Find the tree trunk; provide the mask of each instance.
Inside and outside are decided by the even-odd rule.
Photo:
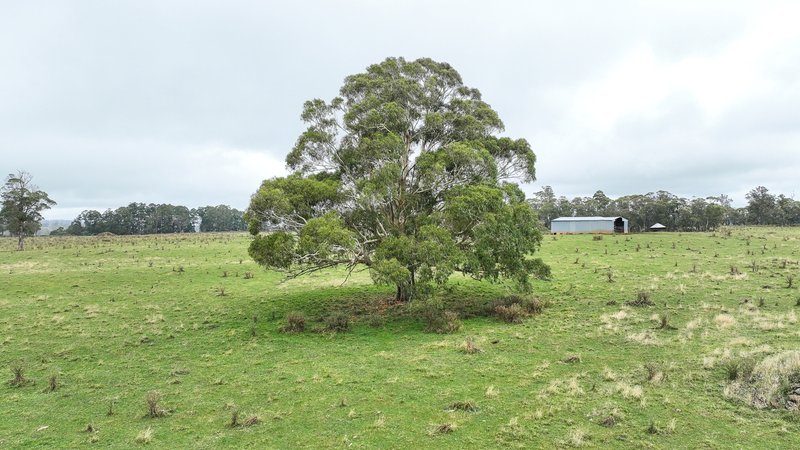
[[[407,302],[412,299],[415,288],[415,273],[412,268],[409,283],[398,284],[396,294],[395,300],[398,302]]]
[[[395,300],[397,302],[406,302],[410,301],[411,297],[411,291],[407,285],[398,285],[397,288]]]
[[[24,249],[24,236],[23,234],[19,234],[18,237],[18,246],[17,250],[19,251],[23,251]]]

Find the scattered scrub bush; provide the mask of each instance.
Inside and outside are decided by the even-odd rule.
[[[472,338],[468,338],[460,345],[460,352],[468,354],[473,354],[482,352],[482,350],[477,346]]]
[[[350,330],[351,325],[350,321],[350,317],[346,313],[340,312],[334,312],[324,318],[324,330],[334,332],[346,332]]]
[[[651,293],[647,291],[638,291],[636,300],[630,300],[625,302],[626,305],[635,307],[654,306],[655,304],[651,297]]]
[[[155,391],[151,391],[146,394],[145,400],[147,405],[147,412],[145,416],[151,418],[155,418],[164,417],[168,415],[169,411],[165,409],[160,406],[161,396],[159,392]]]
[[[496,307],[495,312],[498,318],[507,323],[511,323],[516,324],[522,323],[525,315],[525,312],[519,303],[515,303],[509,306],[505,306],[501,305]]]
[[[425,325],[425,330],[429,332],[445,334],[453,333],[459,330],[461,326],[458,314],[452,311],[444,310],[444,306],[441,302],[433,300],[427,300],[419,308],[418,312]]]
[[[286,324],[279,330],[285,333],[290,333],[301,332],[305,331],[306,321],[306,317],[301,313],[297,312],[293,312],[286,315]]]
[[[458,401],[449,405],[445,410],[452,411],[475,412],[480,411],[475,402],[471,401]]]
[[[13,378],[7,382],[11,387],[22,387],[26,385],[30,382],[24,375],[24,370],[22,366],[18,365],[10,367],[13,374]]]

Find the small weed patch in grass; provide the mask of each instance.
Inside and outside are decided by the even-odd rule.
[[[441,302],[430,300],[419,306],[417,312],[425,324],[425,331],[434,333],[447,334],[453,333],[459,330],[461,326],[461,322],[457,313],[445,310]]]
[[[11,366],[11,370],[13,374],[13,378],[7,382],[11,387],[18,387],[16,388],[22,387],[30,383],[30,380],[27,379],[24,374],[24,370],[21,365]]]
[[[625,305],[630,306],[637,307],[641,307],[654,306],[655,304],[652,299],[651,293],[648,291],[638,291],[636,300],[630,300],[625,302]]]
[[[449,411],[475,412],[479,412],[479,409],[475,402],[471,401],[457,401],[447,406],[446,410]]]
[[[585,430],[578,428],[570,431],[564,443],[567,446],[575,448],[580,448],[589,445],[587,441],[589,437]]]
[[[135,439],[136,442],[142,444],[148,444],[152,442],[153,435],[153,431],[151,427],[147,427],[147,428],[143,430],[138,433]]]
[[[340,312],[333,312],[324,318],[324,330],[331,332],[346,332],[350,330],[351,326],[350,321],[350,317],[346,313]]]
[[[665,377],[664,373],[660,365],[655,363],[650,362],[645,364],[644,363],[645,377],[647,382],[654,383],[658,383],[662,381]]]
[[[456,425],[452,423],[445,423],[434,426],[430,433],[431,435],[448,434],[454,432],[456,428]]]
[[[731,327],[736,324],[736,319],[732,316],[728,314],[722,313],[715,316],[714,321],[718,328],[723,329]]]
[[[676,328],[669,323],[670,317],[668,313],[662,313],[657,316],[657,324],[658,322],[657,329],[660,330],[675,330]]]
[[[495,313],[502,321],[507,323],[518,324],[522,323],[525,316],[525,312],[520,304],[516,303],[509,306],[505,306],[501,305],[496,307]]]
[[[599,422],[599,425],[609,428],[614,426],[618,423],[618,418],[613,415],[608,415]]]
[[[293,312],[286,315],[286,324],[280,328],[280,331],[286,333],[297,333],[305,331],[306,324],[306,320],[305,316],[301,313],[297,312]]]
[[[544,301],[536,297],[532,297],[523,299],[522,306],[527,313],[531,315],[540,315],[547,306],[547,302]]]
[[[373,328],[380,328],[384,327],[386,323],[386,319],[384,315],[378,313],[374,313],[367,316],[365,320],[368,325]]]
[[[58,380],[58,374],[56,373],[52,373],[48,378],[48,382],[46,387],[45,388],[44,392],[48,393],[53,392],[54,392],[59,388],[60,384]]]
[[[156,418],[165,417],[169,415],[169,411],[161,407],[160,403],[161,399],[161,394],[157,391],[151,391],[146,394],[145,400],[147,405],[147,412],[144,417],[152,418]]]
[[[482,352],[482,349],[477,346],[475,342],[472,338],[468,338],[459,346],[459,350],[463,353],[468,354],[474,354]]]

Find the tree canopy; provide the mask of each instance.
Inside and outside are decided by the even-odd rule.
[[[409,300],[446,281],[453,272],[460,272],[475,278],[494,280],[509,277],[528,289],[531,274],[547,275],[549,269],[540,260],[529,258],[542,241],[535,213],[514,181],[535,180],[535,156],[527,140],[496,136],[504,127],[497,113],[482,99],[479,90],[465,86],[460,75],[451,65],[424,58],[409,62],[402,58],[389,58],[345,79],[339,96],[328,102],[318,99],[305,102],[301,118],[308,125],[285,160],[292,175],[265,180],[252,198],[245,217],[254,236],[249,255],[266,267],[284,270],[290,278],[333,266],[368,267],[375,282],[396,286],[397,300]]]
[[[48,194],[32,183],[32,177],[28,172],[20,171],[16,174],[9,174],[6,178],[4,186],[0,191],[0,197],[2,201],[2,209],[0,209],[0,220],[2,227],[18,238],[18,250],[24,250],[24,238],[34,234],[40,229],[43,218],[41,212],[52,207],[56,202],[49,198]]]

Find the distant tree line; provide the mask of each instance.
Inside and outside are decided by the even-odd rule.
[[[737,208],[733,207],[731,198],[724,194],[702,198],[685,199],[665,191],[628,195],[612,199],[599,190],[591,197],[576,197],[571,200],[562,195],[557,198],[551,186],[544,186],[542,190],[535,193],[529,201],[538,214],[544,226],[549,228],[552,220],[559,217],[584,216],[621,216],[629,219],[629,229],[634,232],[647,230],[651,225],[658,222],[675,231],[703,231],[712,230],[722,225],[743,225],[747,224],[788,226],[800,225],[800,202],[782,194],[772,195],[766,187],[759,186],[750,191],[746,196],[748,203],[745,207]]]
[[[95,210],[86,210],[80,213],[66,229],[60,228],[53,231],[50,235],[94,235],[107,232],[119,235],[156,234],[173,233],[189,233],[198,230],[202,232],[243,231],[248,228],[243,219],[243,212],[225,205],[209,206],[192,209],[180,205],[132,203],[114,210],[109,209],[102,213]]]

